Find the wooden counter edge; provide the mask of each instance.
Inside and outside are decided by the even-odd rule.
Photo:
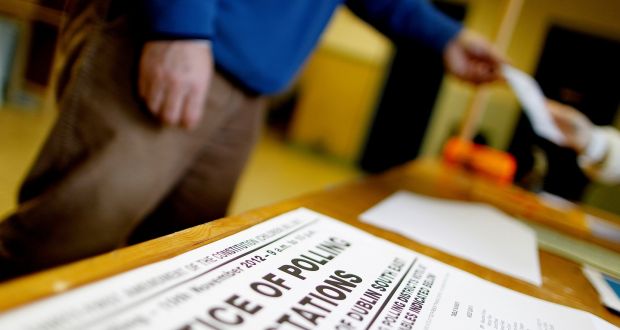
[[[243,213],[238,215],[223,218],[135,245],[129,246],[100,255],[16,279],[0,284],[0,312],[11,309],[57,294],[146,265],[165,260],[236,233],[290,210],[300,207],[306,197],[301,197],[289,201]]]

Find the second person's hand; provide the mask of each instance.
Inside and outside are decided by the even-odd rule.
[[[592,138],[594,126],[590,120],[585,115],[574,108],[564,104],[551,100],[547,100],[547,106],[553,119],[562,133],[563,133],[566,141],[566,146],[572,148],[579,154],[583,153],[586,149]]]

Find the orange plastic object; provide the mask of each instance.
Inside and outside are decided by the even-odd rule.
[[[462,164],[464,165],[468,163],[468,159],[474,154],[475,144],[471,141],[458,138],[450,138],[446,143],[444,147],[443,153],[443,157],[446,162],[454,164]]]
[[[446,144],[444,148],[443,155],[444,161],[452,164],[456,164],[480,175],[500,183],[508,183],[512,182],[516,171],[516,162],[513,156],[505,152],[481,145],[477,145],[470,141],[457,138],[451,138]]]

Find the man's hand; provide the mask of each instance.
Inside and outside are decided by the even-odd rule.
[[[180,40],[176,41],[150,41],[145,44],[141,54],[138,83],[139,92],[151,113],[160,119],[163,123],[173,126],[181,126],[192,129],[197,125],[202,115],[203,108],[209,89],[213,72],[213,61],[210,42],[201,40]]]
[[[487,83],[501,78],[501,64],[505,61],[501,55],[494,50],[493,46],[482,37],[475,33],[464,28],[457,36],[446,45],[443,56],[445,65],[448,71],[459,78],[475,84]]]
[[[591,140],[594,126],[590,120],[583,114],[577,110],[571,107],[551,100],[547,100],[547,107],[558,127],[565,137],[566,145],[580,154],[584,152]]]

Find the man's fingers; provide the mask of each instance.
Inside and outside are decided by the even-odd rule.
[[[464,72],[461,78],[471,83],[475,84],[479,84],[484,82],[483,75],[485,74],[483,73],[484,69],[482,64],[475,61],[468,59],[464,65]]]
[[[481,63],[479,63],[476,68],[478,77],[479,77],[479,81],[483,82],[484,83],[493,81],[497,79],[498,77],[498,71],[495,66],[485,62]]]
[[[483,62],[475,61],[471,61],[474,62],[470,65],[472,73],[472,78],[475,82],[480,83],[484,81],[484,78],[487,73],[488,70],[486,66]]]
[[[150,111],[164,123],[173,126],[181,125],[186,126],[195,126],[201,116],[202,108],[207,91],[213,68],[213,61],[211,52],[210,43],[202,40],[176,40],[174,41],[151,41],[146,43],[142,50],[138,83],[140,95],[144,100]]]
[[[182,113],[181,123],[185,128],[192,129],[196,127],[201,118],[203,110],[204,103],[206,98],[206,92],[203,90],[189,93],[186,95]]]
[[[173,85],[169,87],[166,91],[165,96],[161,110],[160,117],[163,121],[165,123],[172,126],[178,125],[180,120],[183,103],[185,96],[185,92],[182,88]]]
[[[477,40],[468,45],[464,45],[464,51],[468,60],[473,67],[475,79],[478,83],[484,83],[493,81],[499,79],[500,76],[499,71],[501,64],[505,61],[501,55],[492,47],[492,45],[482,40]]]
[[[146,95],[145,100],[147,106],[152,114],[156,116],[161,112],[162,105],[164,100],[164,96],[165,96],[163,87],[160,83],[152,84]]]
[[[473,82],[482,83],[486,83],[495,81],[501,78],[500,70],[499,66],[494,63],[490,63],[486,61],[482,61],[475,59],[469,58],[469,62],[468,67],[469,67],[470,77]]]
[[[475,84],[479,84],[491,82],[501,79],[501,66],[505,61],[504,57],[485,39],[471,31],[465,29],[448,43],[444,51],[444,62],[451,73],[464,80]]]

